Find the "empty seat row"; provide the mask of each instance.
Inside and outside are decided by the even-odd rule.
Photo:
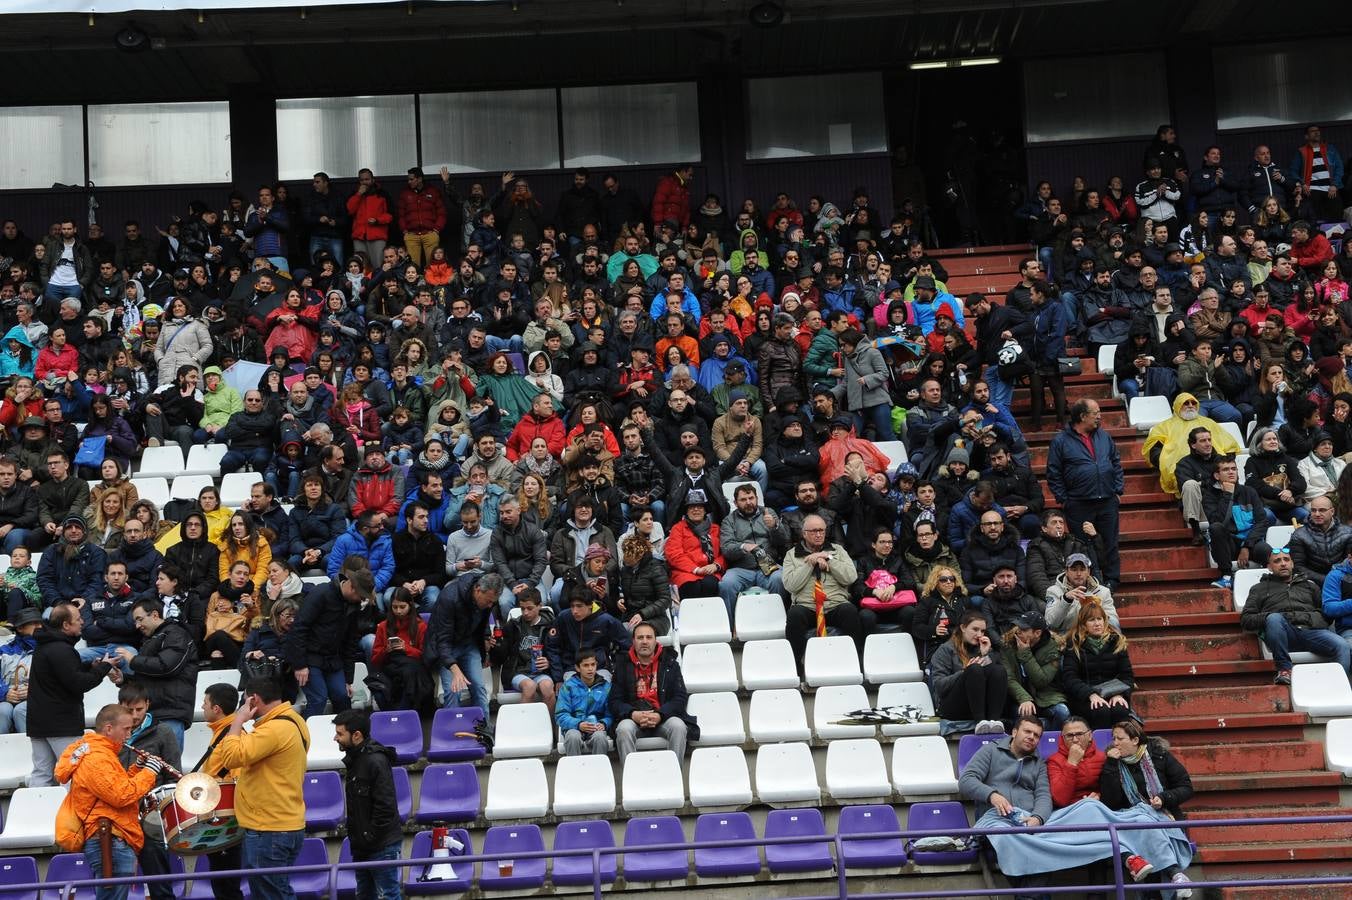
[[[740,678],[731,647],[726,643],[708,643],[683,646],[680,651],[682,673],[689,693],[724,691],[798,688],[800,684],[797,666],[789,642],[784,639],[749,641],[742,645]],[[924,678],[912,637],[905,633],[878,633],[866,638],[862,672],[855,643],[849,637],[819,637],[808,639],[804,660],[804,672],[808,684],[814,687],[868,683],[919,682]]]

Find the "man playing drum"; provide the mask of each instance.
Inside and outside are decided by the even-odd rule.
[[[228,733],[238,706],[238,691],[233,685],[226,683],[213,683],[206,688],[201,705],[205,721],[212,730],[212,742],[206,759],[199,764],[195,764],[195,768],[215,778],[236,779],[236,773],[221,763],[220,743]],[[208,861],[213,871],[228,871],[241,869],[241,848],[237,845],[209,854]],[[211,879],[211,885],[215,900],[242,900],[243,894],[238,879]]]
[[[132,731],[119,752],[119,758],[125,768],[130,769],[137,760],[139,751],[158,757],[168,765],[157,776],[156,786],[174,783],[175,777],[169,769],[181,769],[180,748],[176,734],[168,727],[157,722],[150,712],[149,694],[145,686],[138,682],[126,682],[119,689],[118,700],[132,715]],[[142,873],[146,875],[168,874],[170,870],[168,852],[163,840],[163,826],[156,814],[149,822],[142,821],[146,841],[138,856]],[[151,900],[175,900],[175,885],[168,882],[153,882],[149,886]]]

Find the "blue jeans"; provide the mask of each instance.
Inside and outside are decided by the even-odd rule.
[[[357,900],[397,900],[401,897],[400,876],[401,871],[397,866],[387,868],[365,868],[356,870],[357,890]],[[397,841],[376,852],[362,857],[354,857],[354,861],[394,860],[400,859],[402,841]]]
[[[460,669],[469,684],[469,689],[474,703],[484,711],[485,721],[489,721],[489,685],[484,681],[482,656],[479,647],[471,645],[461,645],[451,648],[451,659]],[[449,667],[443,667],[440,671],[443,693],[443,707],[448,708],[457,708],[461,706],[460,695],[451,689],[452,675]]]
[[[1038,247],[1037,254],[1044,273],[1044,278],[1051,283],[1055,283],[1056,274],[1053,267],[1054,253],[1054,247]]]
[[[305,718],[324,714],[326,703],[331,702],[335,713],[349,709],[351,702],[347,692],[348,684],[343,670],[323,671],[314,666],[310,666],[308,679],[303,689],[306,699],[306,706],[303,714]]]
[[[1133,377],[1128,378],[1122,378],[1118,380],[1118,389],[1125,401],[1129,404],[1130,400],[1140,395],[1143,387],[1139,379]]]
[[[157,724],[162,724],[175,734],[181,752],[184,745],[187,723],[181,720],[164,719],[162,720],[156,720]]]
[[[1240,425],[1243,417],[1239,410],[1225,400],[1200,400],[1200,409],[1202,414],[1218,422],[1228,422]]]
[[[230,474],[238,471],[247,463],[256,471],[261,473],[267,468],[273,454],[266,447],[243,451],[229,450],[223,455],[220,466],[222,474]]]
[[[1290,651],[1305,651],[1333,658],[1347,671],[1352,668],[1352,646],[1335,632],[1325,628],[1298,629],[1279,613],[1271,613],[1265,618],[1263,640],[1271,652],[1278,671],[1292,669]]]
[[[117,644],[110,644],[97,646],[88,646],[78,651],[82,663],[88,663],[110,655],[115,656],[118,650],[123,647],[136,652],[137,648],[131,645]],[[118,657],[118,666],[125,675],[132,675],[129,662]]]
[[[439,596],[439,586],[428,585],[424,588],[421,598],[414,597],[420,612],[432,612]],[[377,604],[382,613],[387,611],[394,592],[397,586],[393,586],[377,596]]]
[[[268,832],[245,829],[241,849],[241,867],[245,869],[260,869],[285,867],[294,865],[299,855],[305,835],[304,830]],[[251,896],[263,900],[294,900],[295,896],[287,873],[274,874],[255,874],[247,877]]]
[[[301,472],[297,470],[287,473],[285,486],[281,482],[278,471],[270,466],[264,474],[264,481],[271,486],[278,497],[297,497],[300,493]]]
[[[341,267],[345,259],[344,250],[344,241],[338,237],[311,236],[309,241],[308,254],[308,262],[313,262],[318,252],[326,249],[331,255],[337,267]]]
[[[89,878],[118,877],[135,875],[137,861],[136,854],[128,844],[120,838],[110,835],[111,847],[112,873],[103,873],[100,842],[97,836],[86,840],[83,849],[83,854]],[[129,892],[129,884],[113,886],[101,886],[95,889],[95,900],[126,900]]]
[[[24,545],[26,540],[30,534],[30,530],[15,527],[7,533],[0,544],[4,553],[9,554],[18,547]]]
[[[63,299],[70,298],[80,299],[82,295],[82,289],[78,284],[69,286],[59,286],[49,283],[43,291],[43,298],[53,306],[57,306]]]
[[[986,365],[981,378],[990,386],[990,402],[1002,410],[1008,411],[1011,407],[1014,387],[1000,380],[997,365]]]
[[[736,600],[740,593],[752,587],[760,587],[773,594],[781,594],[783,589],[781,574],[777,571],[768,576],[762,573],[759,569],[741,568],[729,568],[719,582],[719,593],[727,608],[730,622],[734,618]]]
[[[486,345],[489,350],[494,353],[502,351],[520,353],[524,352],[524,345],[521,335],[513,335],[510,339],[506,339],[493,335],[486,335]]]
[[[891,417],[892,407],[888,404],[880,404],[865,408],[853,412],[857,435],[863,438],[866,423],[871,422],[876,432],[874,440],[879,441],[892,441],[896,439],[892,426]]]

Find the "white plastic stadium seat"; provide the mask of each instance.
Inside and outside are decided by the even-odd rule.
[[[132,486],[136,488],[139,499],[153,502],[157,510],[161,511],[171,498],[169,482],[166,478],[157,476],[147,477],[139,475],[131,479]]]
[[[735,494],[737,489],[745,485],[752,487],[756,495],[758,506],[764,506],[765,502],[764,495],[758,482],[753,480],[749,481],[737,481],[723,482],[722,489],[725,498],[730,508],[735,506]]]
[[[726,643],[700,644],[682,648],[680,658],[682,675],[689,694],[724,691],[735,691],[738,687],[738,679],[731,646]]]
[[[215,477],[220,475],[220,463],[227,450],[226,444],[218,443],[203,445],[194,445],[189,449],[183,474],[204,474]]]
[[[1296,530],[1295,526],[1289,525],[1278,525],[1269,527],[1266,535],[1265,540],[1271,548],[1283,548],[1288,547],[1291,538]]]
[[[491,820],[542,818],[549,810],[549,791],[543,763],[539,758],[495,760],[490,768],[484,817]]]
[[[229,670],[212,670],[204,669],[198,671],[196,681],[196,691],[195,696],[202,697],[205,693],[206,688],[213,684],[220,683],[229,684],[233,687],[237,682],[237,673]],[[193,721],[198,722],[203,721],[203,714],[199,704],[194,713]]]
[[[189,766],[193,765],[204,756],[214,737],[211,727],[203,722],[194,722],[185,730],[184,745],[181,757]]]
[[[725,746],[721,747],[697,747],[691,754],[689,765],[689,799],[692,806],[701,810],[711,807],[746,806],[753,801],[749,770],[741,747]]]
[[[1105,345],[1100,347],[1097,360],[1097,369],[1100,374],[1111,377],[1115,375],[1115,361],[1116,345]]]
[[[787,743],[766,746],[758,749],[755,767],[755,789],[759,802],[770,805],[820,804],[821,792],[811,749],[807,743]]]
[[[737,639],[744,642],[758,640],[780,639],[784,637],[786,620],[786,613],[780,595],[766,592],[756,593],[743,593],[738,596],[735,607],[735,628]]]
[[[598,815],[611,815],[616,807],[616,789],[611,759],[607,756],[587,754],[582,756],[561,757],[555,764],[553,814],[557,816]]]
[[[1291,696],[1293,709],[1315,717],[1331,717],[1352,715],[1352,687],[1349,683],[1345,672],[1337,662],[1294,665],[1292,672]]]
[[[867,690],[861,685],[838,685],[819,688],[813,697],[813,731],[819,739],[826,740],[876,737],[875,725],[847,725],[831,724],[853,711],[870,708]]]
[[[908,461],[908,454],[904,442],[895,440],[876,442],[875,446],[889,459],[888,473],[895,473],[899,466]]]
[[[252,472],[234,472],[223,476],[221,483],[221,503],[224,508],[237,509],[245,504],[250,498],[252,484],[263,483],[262,473]]]
[[[935,712],[931,693],[927,685],[922,682],[894,682],[883,685],[879,688],[876,705],[880,708],[899,706],[913,706],[919,708],[925,716],[933,716]],[[880,727],[884,737],[893,737],[917,735],[938,735],[940,726],[938,721],[911,724],[886,724]]]
[[[179,475],[172,480],[170,495],[171,499],[181,499],[196,500],[201,488],[213,486],[212,476],[206,475]]]
[[[726,607],[720,596],[685,599],[680,603],[677,634],[681,646],[705,643],[726,643],[731,640],[731,628]]]
[[[765,689],[796,688],[800,685],[797,669],[790,643],[786,639],[746,642],[741,652],[742,684],[745,689],[751,691]]]
[[[633,751],[625,758],[622,779],[622,805],[627,812],[640,812],[679,809],[685,805],[684,784],[679,761],[673,751],[669,750]],[[543,704],[529,704],[536,707]]]
[[[0,789],[14,789],[24,785],[32,769],[31,744],[29,737],[23,733],[0,734]]]
[[[924,675],[920,665],[912,635],[904,632],[876,633],[867,636],[864,647],[863,664],[865,678],[868,683],[879,684],[894,682],[912,682],[923,681]]]
[[[67,793],[64,785],[17,789],[10,797],[10,813],[6,818],[4,830],[0,834],[0,849],[49,847],[55,843],[55,821],[56,813]]]
[[[1326,725],[1325,744],[1326,767],[1331,770],[1341,772],[1346,775],[1352,775],[1352,718],[1340,718],[1329,721]]]
[[[307,756],[307,770],[344,769],[343,753],[338,747],[334,739],[335,729],[332,714],[310,716],[306,721],[310,734],[310,744]]]
[[[1268,569],[1237,569],[1233,576],[1232,590],[1234,610],[1242,613],[1250,590],[1267,573]]]
[[[1231,422],[1218,423],[1223,431],[1227,432],[1236,442],[1241,447],[1245,446],[1245,442],[1244,437],[1239,425]]]
[[[1172,409],[1167,398],[1160,396],[1138,396],[1130,400],[1128,412],[1128,420],[1131,427],[1143,432],[1149,431],[1153,426],[1172,417]]]
[[[746,732],[743,720],[740,700],[733,691],[690,693],[687,704],[688,713],[697,718],[700,729],[700,740],[692,742],[695,746],[740,745],[746,741]]]
[[[845,636],[811,637],[807,642],[804,658],[805,681],[812,687],[847,684],[862,684],[863,677],[860,667],[858,649],[853,639]]]
[[[937,735],[900,737],[894,742],[891,762],[893,784],[900,797],[957,793],[958,783],[948,745],[944,738]]]
[[[144,448],[141,460],[135,471],[137,477],[160,477],[172,479],[184,473],[185,458],[183,450],[175,446],[162,446]]]
[[[494,754],[496,759],[548,756],[554,747],[554,727],[546,706],[541,703],[530,703],[513,705],[501,708],[498,713]]]
[[[878,741],[870,738],[858,739],[834,740],[828,746],[825,771],[826,790],[837,801],[873,798],[890,798],[892,791],[882,749]]]
[[[757,690],[751,696],[748,720],[750,734],[753,741],[759,744],[790,741],[806,741],[812,736],[808,726],[801,692],[796,689]]]
[[[86,727],[92,728],[97,714],[104,706],[117,703],[119,687],[105,679],[84,695],[84,710]]]

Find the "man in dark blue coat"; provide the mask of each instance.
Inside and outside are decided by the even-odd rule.
[[[1092,522],[1104,542],[1103,572],[1111,590],[1117,590],[1120,583],[1119,524],[1119,499],[1124,489],[1124,478],[1119,453],[1108,431],[1100,427],[1102,415],[1097,401],[1088,399],[1077,402],[1070,411],[1070,425],[1053,439],[1049,451],[1047,466],[1047,480],[1056,499],[1063,507],[1073,531],[1078,533],[1085,521]]]

